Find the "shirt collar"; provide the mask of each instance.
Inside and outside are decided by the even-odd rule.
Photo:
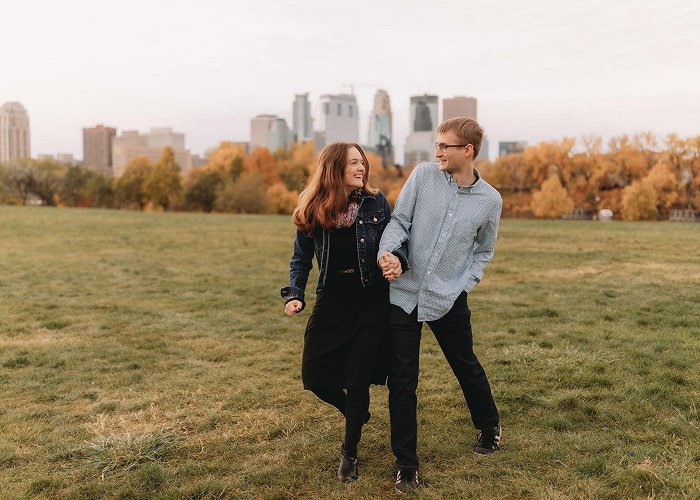
[[[457,182],[454,178],[451,173],[444,171],[443,172],[447,181],[450,183],[454,183],[460,190],[464,190],[469,191],[473,188],[479,187],[483,182],[483,181],[479,172],[476,168],[473,168],[476,179],[472,185],[468,186],[459,186]]]

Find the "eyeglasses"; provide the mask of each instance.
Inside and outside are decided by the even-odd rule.
[[[445,152],[448,148],[457,147],[465,147],[469,145],[467,144],[461,144],[452,145],[441,143],[435,143],[434,145],[436,149],[441,149],[439,150]]]

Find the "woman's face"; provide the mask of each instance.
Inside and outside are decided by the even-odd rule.
[[[354,147],[348,149],[346,157],[346,164],[344,172],[344,179],[348,194],[355,190],[363,187],[363,180],[365,171],[365,167],[363,159],[358,149]]]

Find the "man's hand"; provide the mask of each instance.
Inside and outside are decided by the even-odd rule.
[[[394,281],[401,275],[402,271],[401,264],[399,258],[393,254],[386,251],[381,257],[378,262],[383,272],[383,277],[389,281]]]
[[[287,316],[291,317],[298,313],[302,308],[302,302],[298,300],[291,300],[285,304],[284,311]]]

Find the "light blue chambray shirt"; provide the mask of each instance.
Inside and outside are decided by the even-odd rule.
[[[396,251],[404,241],[408,239],[408,259],[409,269],[390,285],[390,302],[410,314],[417,305],[417,317],[418,321],[431,321],[439,319],[449,311],[462,291],[468,292],[482,279],[485,268],[493,256],[502,204],[501,195],[476,172],[477,180],[472,186],[460,187],[449,173],[440,171],[437,163],[420,163],[412,172],[401,191],[391,219],[382,236],[379,247],[378,258],[386,252]]]

